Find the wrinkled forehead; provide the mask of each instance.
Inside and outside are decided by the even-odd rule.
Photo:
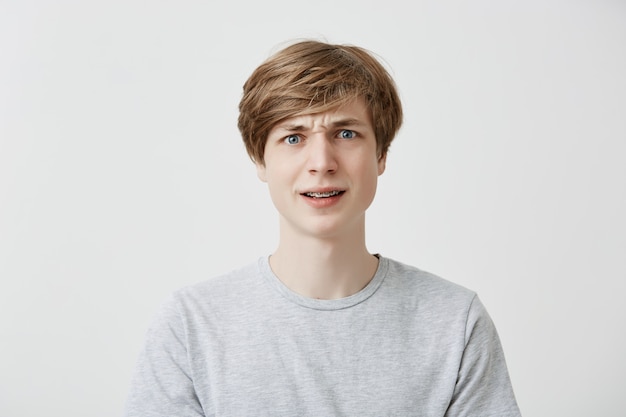
[[[308,108],[291,117],[279,121],[271,130],[271,132],[279,131],[292,132],[307,130],[356,127],[363,128],[372,128],[371,113],[364,99],[360,98],[356,98],[352,100],[321,111],[312,108]]]

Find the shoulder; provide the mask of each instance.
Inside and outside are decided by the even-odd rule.
[[[432,273],[404,263],[388,258],[384,258],[387,264],[387,276],[388,284],[411,290],[411,292],[433,297],[448,297],[470,299],[474,298],[475,292],[467,288]]]
[[[388,258],[382,258],[386,264],[386,276],[383,291],[401,302],[412,304],[417,308],[447,315],[455,313],[466,316],[477,297],[474,291],[434,274],[404,263]]]
[[[214,315],[216,319],[220,316],[225,317],[229,315],[230,310],[239,310],[253,299],[263,296],[264,287],[262,275],[259,268],[259,261],[255,261],[241,267],[220,275],[215,276],[199,282],[179,288],[173,291],[163,304],[162,310],[183,318],[183,321],[198,319]]]
[[[227,297],[232,295],[242,288],[248,288],[258,283],[260,278],[259,261],[255,261],[233,270],[178,289],[174,292],[174,296],[183,299],[195,298],[200,297],[204,299],[207,297]]]

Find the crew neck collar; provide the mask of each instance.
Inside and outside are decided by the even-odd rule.
[[[380,286],[387,274],[388,266],[388,259],[376,254],[379,260],[378,267],[373,277],[370,281],[363,289],[352,295],[343,298],[328,300],[324,300],[316,299],[304,296],[295,292],[289,288],[275,275],[270,266],[269,261],[270,254],[259,259],[258,264],[261,274],[266,281],[287,300],[303,307],[319,310],[339,310],[352,307],[366,300],[374,294]]]

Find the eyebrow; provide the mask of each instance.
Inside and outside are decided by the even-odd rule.
[[[365,123],[358,119],[354,118],[348,118],[344,119],[339,119],[334,121],[330,123],[330,128],[338,128],[352,126],[357,127],[366,125]],[[300,132],[308,130],[306,126],[299,124],[285,123],[277,126],[277,128],[285,131],[292,132]]]

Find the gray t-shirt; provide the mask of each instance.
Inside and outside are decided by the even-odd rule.
[[[377,273],[365,288],[352,296],[336,300],[321,300],[306,298],[288,289],[271,271],[267,256],[237,271],[177,291],[163,304],[147,334],[131,386],[125,417],[250,416],[292,417],[301,416],[449,416],[504,417],[520,415],[513,393],[499,339],[493,323],[475,293],[436,276],[381,256]]]

